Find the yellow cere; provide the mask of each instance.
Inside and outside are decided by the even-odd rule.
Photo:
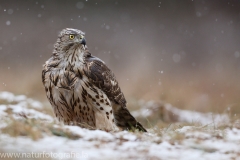
[[[80,38],[83,39],[85,37],[82,35],[80,35]]]

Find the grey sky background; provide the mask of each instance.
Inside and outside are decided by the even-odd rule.
[[[44,95],[41,82],[41,74],[42,64],[51,56],[53,47],[59,31],[66,27],[79,29],[85,32],[88,47],[91,53],[106,62],[109,67],[113,70],[126,94],[133,96],[137,91],[141,96],[148,92],[162,92],[164,86],[170,86],[167,89],[171,90],[171,84],[177,85],[178,81],[180,86],[183,82],[195,85],[198,87],[204,84],[209,75],[214,79],[207,86],[219,88],[229,86],[240,91],[240,86],[236,82],[240,75],[240,0],[231,0],[227,1],[221,0],[163,0],[159,1],[153,0],[120,0],[116,1],[106,0],[86,0],[82,1],[78,0],[65,1],[61,0],[38,0],[34,1],[30,0],[7,0],[0,0],[0,86],[0,90],[7,90],[25,94],[35,94],[36,92]],[[216,80],[225,78],[228,77],[228,84],[224,82],[219,84]]]

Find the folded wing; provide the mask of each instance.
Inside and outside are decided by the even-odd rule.
[[[92,83],[99,88],[104,91],[104,92],[108,97],[111,101],[113,109],[114,117],[116,125],[124,129],[131,130],[135,130],[136,129],[142,131],[147,132],[145,128],[138,122],[136,120],[130,113],[126,107],[126,100],[122,92],[114,75],[112,71],[106,66],[104,62],[99,59],[99,58],[91,56],[86,57],[86,65],[84,69],[85,74],[86,74],[90,81]]]

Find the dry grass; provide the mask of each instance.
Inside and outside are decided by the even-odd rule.
[[[70,139],[77,139],[82,138],[72,133],[67,130],[60,127],[56,127],[55,128],[54,123],[47,123],[43,121],[34,119],[29,119],[25,118],[17,120],[13,118],[9,118],[7,122],[7,125],[0,130],[2,133],[7,134],[13,137],[23,136],[28,137],[29,137],[34,140],[37,140],[41,138],[45,135],[52,136],[57,136],[64,137]]]
[[[36,140],[40,138],[42,138],[42,131],[46,132],[46,130],[44,124],[39,125],[39,121],[33,120],[16,120],[12,118],[7,122],[7,126],[2,128],[1,131],[2,133],[7,134],[13,137],[24,136],[31,137],[31,139]],[[40,126],[42,127],[39,127]]]
[[[5,127],[0,128],[0,132],[6,134],[7,134],[13,137],[23,136],[25,137],[29,137],[34,140],[37,140],[41,138],[45,135],[52,136],[57,136],[64,137],[70,139],[76,139],[80,138],[79,136],[72,133],[65,129],[61,128],[61,125],[58,124],[58,127],[55,127],[56,122],[49,123],[44,120],[37,119],[33,118],[28,118],[28,116],[23,113],[17,115],[18,116],[17,120],[14,116],[16,116],[13,112],[12,108],[8,108],[4,111],[8,114],[8,117],[2,120],[2,121],[6,123]],[[46,106],[41,109],[35,108],[34,109],[34,110],[38,111],[47,115],[54,116],[52,112],[52,108],[49,107],[51,106]],[[18,103],[19,102],[15,102],[1,101],[0,104],[2,104],[9,105]],[[32,109],[33,109],[30,103],[27,103],[27,108]]]

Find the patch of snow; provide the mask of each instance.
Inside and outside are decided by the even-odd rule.
[[[166,109],[170,111],[174,114],[179,116],[179,120],[183,122],[198,122],[204,125],[210,124],[213,123],[219,123],[223,122],[225,123],[229,122],[229,117],[225,114],[220,115],[220,114],[205,113],[195,112],[196,111],[181,110],[169,104],[166,104]]]
[[[176,130],[177,132],[182,133],[192,130],[193,130],[193,126],[185,126],[181,128]]]
[[[203,125],[211,125],[226,124],[230,121],[228,115],[226,114],[220,114],[206,113],[202,113],[194,111],[186,110],[182,110],[172,106],[171,104],[165,103],[158,103],[153,101],[143,102],[145,101],[140,101],[139,104],[141,107],[139,110],[132,112],[133,116],[138,117],[149,117],[154,114],[162,112],[163,115],[170,115],[176,119],[172,120],[170,118],[170,121],[184,122],[193,123],[200,123]]]
[[[16,101],[17,102],[26,100],[26,96],[22,95],[16,96],[13,94],[9,92],[0,92],[0,100],[6,100],[8,102],[15,102]]]
[[[33,109],[29,109],[24,107],[24,105],[18,104],[14,105],[9,105],[8,108],[11,108],[13,112],[13,114],[14,112],[16,116],[14,117],[18,118],[19,116],[19,115],[23,114],[27,116],[28,118],[32,118],[44,120],[51,122],[53,121],[53,118],[50,116],[40,112]]]
[[[240,130],[236,128],[231,129],[233,130],[229,129],[227,129],[226,132],[226,140],[231,141],[239,142],[239,146],[240,144]]]
[[[0,116],[2,114],[6,114],[6,112],[3,112],[7,109],[6,105],[0,105]]]
[[[54,124],[54,127],[63,129],[79,136],[79,139],[74,140],[59,136],[43,134],[43,137],[35,141],[28,137],[23,136],[13,137],[6,134],[0,134],[0,148],[1,152],[36,153],[48,155],[52,159],[71,159],[75,160],[82,159],[86,160],[97,159],[146,159],[193,160],[210,160],[214,159],[221,160],[231,159],[240,160],[239,156],[240,154],[240,129],[236,128],[227,128],[224,130],[218,130],[213,127],[203,126],[204,127],[192,126],[185,126],[175,130],[158,129],[162,133],[160,137],[157,133],[134,133],[126,131],[114,132],[107,132],[99,130],[90,130],[78,127],[79,126],[67,126],[56,124]],[[0,99],[3,99],[9,102],[17,102],[15,105],[15,103],[0,105],[0,128],[6,126],[3,120],[8,114],[7,110],[10,109],[11,113],[16,116],[23,113],[28,117],[31,118],[48,120],[53,121],[54,118],[50,116],[35,110],[43,106],[41,103],[30,99],[24,96],[19,96],[17,97],[10,93],[6,92],[4,93],[0,93]],[[195,112],[177,109],[168,104],[165,104],[165,109],[178,116],[179,120],[192,122],[193,119],[199,120],[204,123],[209,123],[211,115]],[[151,114],[155,111],[149,106],[156,107],[160,107],[153,102],[148,102],[147,108]],[[182,134],[183,138],[174,140],[174,134]],[[41,155],[40,159],[48,158]],[[145,113],[141,111],[135,113]],[[142,106],[146,106],[145,102]]]
[[[11,109],[13,113],[13,117],[17,119],[22,117],[20,116],[23,115],[29,117],[27,118],[32,118],[39,119],[51,122],[55,119],[54,118],[46,114],[40,112],[34,109],[42,109],[42,105],[40,102],[30,99],[29,100],[26,96],[22,95],[15,96],[15,95],[9,92],[0,92],[0,100],[6,101],[7,102],[11,104],[6,104],[0,105],[0,114],[1,118],[2,118],[8,115],[7,114],[5,111],[8,109]]]
[[[39,102],[32,99],[29,99],[27,100],[30,105],[34,108],[38,109],[42,109],[43,107],[42,103]]]
[[[134,135],[130,135],[127,134],[123,135],[123,138],[129,141],[134,141],[138,138]]]
[[[21,137],[14,138],[4,134],[0,134],[0,145],[2,150],[10,152],[37,152],[54,153],[60,155],[60,153],[77,153],[82,156],[81,159],[111,159],[115,156],[115,159],[169,159],[190,160],[215,159],[222,160],[229,159],[233,157],[237,159],[239,152],[240,154],[239,145],[239,141],[226,141],[223,139],[218,140],[208,135],[208,139],[199,140],[197,134],[201,135],[196,131],[193,132],[198,138],[185,139],[181,144],[172,144],[162,137],[162,142],[158,144],[145,139],[144,141],[135,139],[136,135],[133,133],[124,131],[115,133],[108,133],[104,131],[83,129],[75,126],[66,126],[67,129],[72,132],[82,136],[77,140],[71,140],[64,137],[46,136],[40,140],[34,141],[29,138]],[[190,131],[188,127],[183,127],[185,128],[179,131],[187,135]],[[237,133],[235,134],[240,137],[240,130],[236,129],[230,130]],[[124,140],[118,139],[118,135],[123,135]],[[71,157],[67,159],[79,159],[79,157]],[[232,133],[228,132],[226,132],[227,136]],[[145,137],[147,134],[143,134]]]
[[[92,131],[87,129],[83,129],[77,126],[67,126],[63,127],[66,128],[70,130],[71,132],[81,136],[85,140],[99,140],[110,141],[114,140],[114,139],[113,135],[107,132],[99,130],[94,130]]]
[[[197,138],[198,139],[202,139],[200,140],[207,139],[213,138],[211,137],[213,136],[208,133],[196,131],[192,132],[188,133],[189,132],[185,133],[185,137],[191,139],[189,138],[196,139]]]

